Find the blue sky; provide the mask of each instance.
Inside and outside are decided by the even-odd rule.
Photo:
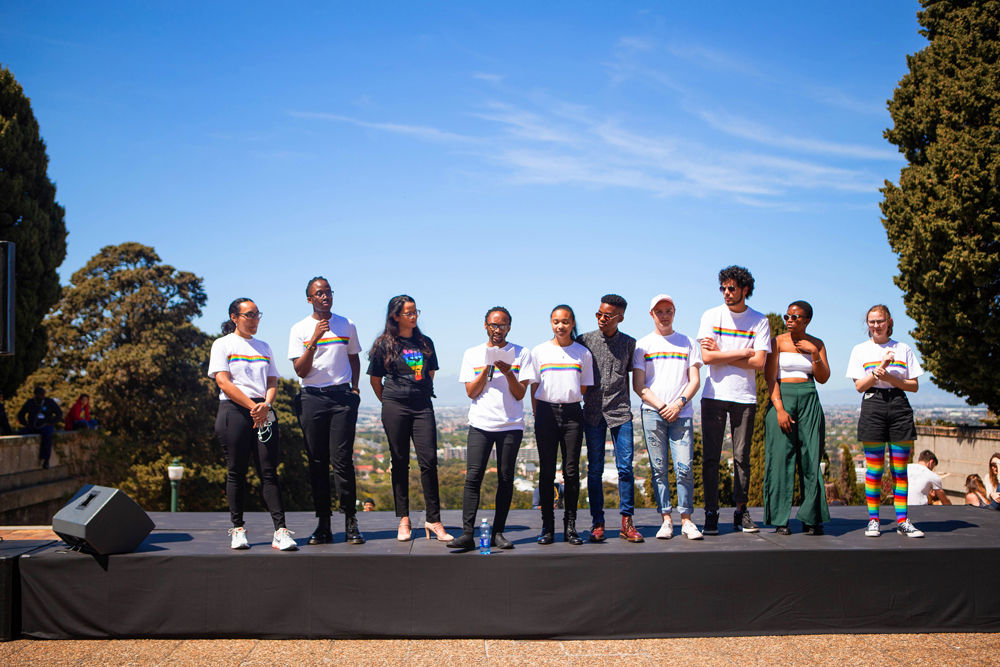
[[[891,122],[884,105],[906,68],[905,57],[926,45],[916,22],[917,3],[773,3],[708,7],[685,3],[512,3],[504,7],[482,3],[322,3],[277,7],[272,4],[34,3],[9,0],[0,7],[0,60],[24,86],[39,120],[70,233],[63,282],[104,245],[135,241],[154,246],[165,262],[203,277],[210,300],[200,326],[215,331],[232,297],[251,296],[265,314],[259,333],[283,358],[290,325],[310,312],[302,294],[307,279],[322,273],[334,284],[337,311],[354,319],[366,347],[380,330],[389,297],[408,292],[422,309],[421,326],[438,344],[443,375],[456,375],[463,350],[484,340],[482,316],[491,305],[505,304],[515,316],[510,340],[532,346],[550,337],[548,312],[562,301],[575,307],[582,331],[591,330],[601,294],[620,293],[631,303],[622,329],[638,338],[651,330],[647,304],[653,294],[669,292],[678,302],[676,329],[694,336],[701,312],[720,303],[716,272],[728,264],[747,265],[758,281],[751,307],[782,313],[789,302],[806,298],[817,311],[809,331],[826,340],[835,374],[823,393],[853,388],[843,375],[850,349],[865,337],[862,321],[868,305],[886,302],[896,317],[896,338],[910,342],[901,294],[891,281],[897,266],[879,220],[880,184],[897,179],[904,160],[880,135]]]

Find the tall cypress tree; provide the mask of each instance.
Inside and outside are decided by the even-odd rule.
[[[15,356],[0,358],[0,390],[9,396],[38,366],[46,354],[47,338],[42,321],[48,311],[60,298],[61,290],[56,270],[65,259],[67,234],[64,222],[64,209],[55,202],[56,187],[47,176],[48,157],[30,102],[10,71],[0,64],[0,239],[16,243]]]
[[[970,404],[984,403],[995,413],[1000,412],[1000,254],[1000,16],[1000,2],[993,0],[920,0],[924,8],[916,16],[930,45],[907,58],[909,72],[901,79],[888,106],[894,125],[883,135],[905,155],[908,165],[902,169],[898,186],[886,181],[881,209],[889,243],[899,257],[896,285],[903,291],[907,313],[918,325],[912,333],[927,369],[939,387],[965,397]]]
[[[765,417],[767,408],[770,403],[770,397],[767,392],[767,385],[764,373],[759,371],[756,376],[757,407],[753,429],[750,454],[751,463],[750,486],[748,494],[748,505],[754,507],[763,506],[763,484],[765,468]],[[787,330],[782,317],[774,312],[766,315],[769,322],[771,339]]]

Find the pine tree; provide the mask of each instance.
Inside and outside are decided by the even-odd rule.
[[[0,239],[16,243],[15,355],[0,358],[0,390],[9,397],[39,365],[47,352],[47,336],[42,321],[48,311],[60,298],[61,288],[56,270],[65,259],[67,234],[64,222],[64,209],[55,202],[56,188],[47,175],[48,157],[29,99],[10,71],[0,65]]]
[[[970,404],[985,404],[995,413],[1000,411],[1000,373],[996,373],[1000,350],[1000,74],[1000,2],[993,0],[920,0],[924,8],[916,16],[930,45],[907,59],[909,72],[901,79],[888,106],[894,124],[883,136],[903,153],[908,163],[901,171],[898,187],[886,180],[881,208],[890,245],[899,258],[895,284],[903,291],[907,314],[918,324],[912,334],[922,358],[923,367],[933,375],[933,381],[943,389],[965,397]]]

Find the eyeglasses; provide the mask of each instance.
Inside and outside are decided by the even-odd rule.
[[[609,314],[598,312],[594,314],[598,320],[601,321],[607,320],[608,321],[613,321],[621,315],[615,314]]]
[[[791,321],[796,321],[800,319],[810,319],[804,315],[790,314],[786,314],[782,316],[786,322]]]
[[[740,288],[737,286],[720,286],[718,290],[722,293],[733,292],[737,292]]]
[[[420,310],[416,310],[412,312],[405,312],[401,313],[401,316],[406,317],[411,319],[415,319],[420,315],[421,311]]]
[[[248,320],[253,321],[259,320],[263,316],[263,312],[247,312],[245,313],[241,313],[240,316]]]
[[[485,326],[491,331],[509,330],[511,324],[503,324],[489,323]]]

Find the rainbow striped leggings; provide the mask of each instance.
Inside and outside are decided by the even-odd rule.
[[[897,522],[901,522],[907,519],[907,498],[908,488],[907,467],[913,442],[890,443],[864,443],[864,451],[867,465],[865,479],[866,500],[870,519],[878,519],[882,488],[881,482],[885,465],[885,446],[889,446],[891,458],[892,473],[894,480],[894,505]]]

